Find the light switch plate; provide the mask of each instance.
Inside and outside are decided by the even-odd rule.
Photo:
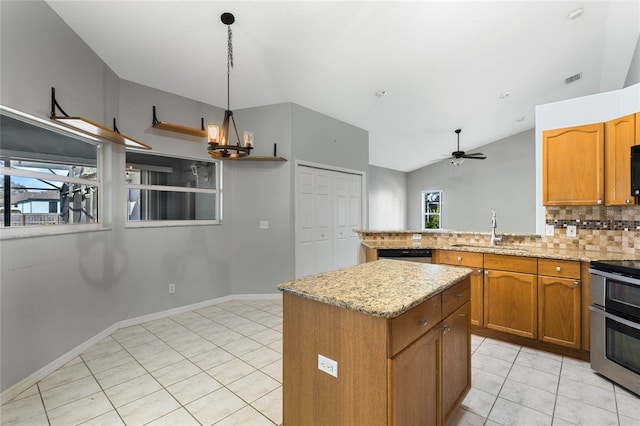
[[[577,227],[574,225],[568,225],[566,229],[567,237],[576,237],[577,235]]]
[[[422,234],[413,234],[412,237],[413,240],[421,240],[422,238]]]
[[[269,229],[269,221],[265,220],[261,220],[259,225],[260,229]]]
[[[555,227],[552,225],[547,224],[546,226],[545,224],[545,236],[554,236]]]
[[[322,355],[318,353],[318,369],[324,372],[337,378],[338,376],[338,365],[337,361],[333,360]]]

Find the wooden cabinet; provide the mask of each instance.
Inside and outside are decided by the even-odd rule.
[[[433,254],[433,263],[468,267],[474,269],[470,278],[470,289],[471,311],[470,316],[472,325],[483,326],[484,320],[484,308],[483,304],[484,294],[484,280],[483,257],[483,253],[453,251],[445,250],[436,250]]]
[[[598,205],[604,203],[604,123],[596,123],[587,125],[543,131],[542,147],[543,151],[543,205],[549,206],[564,205]]]
[[[484,301],[484,326],[488,328],[534,339],[537,337],[537,282],[536,278],[537,270],[537,258],[532,258],[490,254],[485,254]]]
[[[606,122],[605,128],[605,203],[608,205],[624,205],[635,204],[634,199],[631,195],[630,176],[630,151],[632,146],[637,144],[636,137],[636,114],[632,114]]]
[[[581,347],[581,299],[580,276],[580,262],[539,259],[538,294],[538,336],[539,340],[578,349]]]
[[[467,355],[471,353],[470,328],[470,317],[471,303],[467,302],[456,310],[443,320],[442,353],[447,355],[443,357],[442,369],[443,397],[443,410],[445,423],[448,423],[471,386],[471,358]],[[428,424],[426,423],[410,423],[414,424]]]

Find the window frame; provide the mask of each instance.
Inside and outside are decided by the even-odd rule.
[[[96,180],[59,176],[57,179],[55,175],[11,168],[6,166],[0,166],[0,174],[19,177],[41,178],[47,180],[83,184],[97,187],[97,223],[79,224],[41,225],[14,227],[0,227],[0,240],[7,240],[21,238],[60,235],[94,231],[101,231],[106,230],[103,219],[105,213],[103,188],[104,166],[104,142],[100,139],[60,125],[50,120],[46,120],[0,104],[0,114],[52,132],[90,144],[96,147]]]
[[[183,187],[182,186],[158,185],[130,184],[125,181],[125,201],[124,205],[125,217],[125,228],[129,229],[142,228],[167,227],[195,226],[216,225],[221,225],[223,216],[223,162],[212,158],[202,158],[185,155],[179,155],[162,152],[144,150],[133,148],[127,148],[125,154],[124,160],[125,164],[123,178],[126,176],[126,166],[127,162],[126,153],[133,152],[151,156],[156,156],[173,158],[211,163],[215,164],[216,182],[216,189]],[[215,194],[216,208],[216,216],[219,219],[208,219],[200,220],[196,219],[178,220],[163,220],[133,221],[129,220],[129,211],[128,198],[130,189],[173,192],[211,194]]]
[[[422,190],[421,193],[422,199],[421,204],[422,208],[421,215],[421,228],[423,231],[427,230],[442,230],[443,206],[443,190]],[[437,214],[433,214],[427,213],[426,208],[426,195],[431,193],[439,193],[439,209]],[[427,216],[438,216],[438,220],[439,228],[426,228],[425,225]]]

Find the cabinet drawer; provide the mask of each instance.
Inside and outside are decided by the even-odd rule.
[[[470,279],[466,277],[466,279],[456,284],[442,293],[442,317],[445,318],[451,313],[468,301],[470,300]]]
[[[441,319],[441,295],[438,294],[399,316],[391,319],[390,322],[388,353],[389,357],[392,357],[442,320]]]
[[[438,259],[438,263],[443,264],[447,264],[451,265],[471,267],[482,268],[483,264],[483,254],[481,253],[468,252],[456,251],[438,250],[437,255]]]
[[[539,259],[538,264],[538,275],[580,279],[580,262],[574,261],[546,259]]]
[[[492,254],[485,254],[484,259],[484,268],[505,271],[518,272],[530,274],[537,274],[537,267],[538,263],[537,258],[504,255]]]

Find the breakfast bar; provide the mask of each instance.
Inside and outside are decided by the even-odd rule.
[[[283,418],[284,425],[404,425],[408,424],[437,425],[447,422],[470,388],[470,268],[424,264],[390,260],[376,261],[283,283],[277,287],[283,291]]]

